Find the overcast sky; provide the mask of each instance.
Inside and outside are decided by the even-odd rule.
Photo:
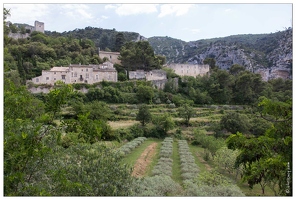
[[[3,3],[4,7],[11,10],[11,16],[6,20],[15,23],[24,23],[34,25],[34,20],[44,22],[45,26],[45,30],[61,32],[77,29],[83,29],[88,26],[106,29],[111,29],[115,28],[118,31],[125,31],[136,32],[147,38],[155,36],[166,36],[187,41],[192,41],[211,38],[222,37],[239,34],[255,34],[276,32],[292,26],[292,3],[281,4],[277,3],[249,4],[235,4],[231,3],[213,4],[191,4],[187,3],[171,4],[113,4],[115,3],[108,4],[104,3],[96,4],[80,4],[74,2],[67,4],[28,4],[11,4]]]

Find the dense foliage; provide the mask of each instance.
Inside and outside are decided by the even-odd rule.
[[[219,69],[214,58],[208,58],[204,61],[212,66],[210,76],[196,77],[180,77],[166,68],[168,80],[163,90],[157,89],[148,81],[128,81],[124,70],[145,69],[143,70],[159,69],[165,62],[165,58],[156,55],[147,41],[131,42],[138,34],[119,33],[114,30],[106,31],[90,27],[60,34],[52,32],[41,33],[33,31],[29,38],[16,40],[8,37],[8,32],[24,31],[12,25],[8,27],[4,26],[4,134],[3,138],[4,160],[4,196],[169,196],[243,196],[242,191],[216,169],[208,173],[201,173],[189,148],[187,139],[194,145],[198,145],[204,149],[203,158],[207,161],[212,161],[216,167],[229,174],[241,175],[243,181],[247,182],[251,188],[259,184],[264,195],[266,187],[272,188],[275,195],[292,195],[292,189],[292,125],[292,80],[275,79],[263,82],[260,75],[249,72],[242,66],[235,64],[228,71]],[[49,69],[53,66],[63,66],[71,63],[96,64],[103,62],[97,55],[97,46],[121,51],[123,65],[115,65],[116,69],[122,74],[120,82],[102,82],[91,85],[85,84],[67,85],[58,81],[48,93],[31,94],[27,87],[38,87],[38,85],[24,85],[25,81],[41,74],[42,70]],[[131,168],[121,162],[122,158],[144,142],[148,137],[164,139],[159,154],[158,162],[152,172],[154,176],[137,179],[131,177]],[[180,160],[180,169],[183,186],[172,180],[172,165],[173,141],[172,136],[179,139],[178,152]],[[122,129],[114,129],[107,123],[124,119],[141,122]],[[219,108],[219,116],[211,121],[201,122],[190,119],[209,115]],[[255,39],[245,36],[252,45],[259,43],[258,50],[263,50],[267,44],[259,41],[264,40],[264,35]],[[121,142],[121,148],[103,145],[102,141],[112,141]],[[209,108],[206,112],[197,114],[196,108]],[[192,136],[186,135],[180,130],[186,126]],[[207,130],[198,128],[203,123],[207,125]],[[10,10],[4,9],[4,21]],[[183,45],[179,40],[174,46]],[[157,114],[152,114],[152,110],[158,110]],[[241,37],[232,37],[236,41]],[[99,38],[95,43],[93,37]],[[86,93],[80,92],[85,89]]]
[[[262,118],[272,122],[273,126],[266,130],[265,134],[258,137],[247,137],[241,133],[232,134],[227,140],[227,144],[230,149],[239,149],[240,153],[236,160],[236,166],[243,164],[244,167],[243,178],[248,183],[251,188],[256,184],[260,184],[263,195],[266,184],[273,189],[275,195],[292,195],[292,183],[290,178],[289,170],[292,164],[292,101],[290,100],[285,102],[273,101],[266,98],[262,98],[259,104],[260,109],[259,112]]]

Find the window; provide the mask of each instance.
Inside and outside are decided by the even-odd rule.
[[[86,72],[88,72],[88,69],[86,69]]]
[[[75,72],[74,75],[74,77],[77,77],[77,72]]]
[[[56,74],[56,72],[53,73]]]
[[[98,75],[96,75],[96,80],[98,80]]]
[[[62,79],[65,80],[66,75],[62,75]]]
[[[87,72],[86,74],[86,78],[89,78],[89,74]]]
[[[39,78],[36,78],[36,82],[39,82]]]
[[[83,71],[83,70],[84,69],[80,70]]]
[[[73,72],[71,72],[71,77],[73,77]]]
[[[53,79],[56,80],[56,78]]]
[[[110,60],[112,58],[110,54]]]
[[[46,80],[49,80],[49,77],[46,77]]]

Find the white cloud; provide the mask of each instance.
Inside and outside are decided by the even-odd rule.
[[[115,12],[120,16],[124,16],[142,14],[147,14],[157,12],[157,4],[124,4],[110,5],[110,4],[105,6],[105,9],[115,9]]]
[[[160,15],[159,13],[158,17],[163,17],[167,15],[174,14],[177,16],[180,16],[186,14],[189,10],[190,8],[194,6],[195,5],[189,4],[164,4],[166,5],[162,5],[160,9]]]
[[[35,20],[41,21],[43,20],[45,16],[49,14],[49,9],[47,4],[4,4],[4,7],[11,10],[10,11],[11,16],[8,17],[7,20],[12,22],[15,23],[26,23],[30,25],[33,25]]]
[[[108,19],[110,17],[103,15],[100,17],[103,19]]]
[[[117,7],[117,6],[110,4],[107,5],[103,8],[108,9],[116,9]]]
[[[87,5],[81,4],[66,4],[62,6],[61,5],[62,10],[61,14],[63,14],[69,17],[70,18],[83,20],[81,19],[93,19],[93,17],[89,11],[89,7]]]
[[[195,34],[199,33],[202,31],[199,29],[194,29],[186,28],[181,29],[185,31],[187,32],[187,31],[192,33]]]

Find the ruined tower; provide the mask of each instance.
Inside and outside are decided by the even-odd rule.
[[[38,31],[44,33],[44,23],[43,22],[35,21],[35,31]]]

